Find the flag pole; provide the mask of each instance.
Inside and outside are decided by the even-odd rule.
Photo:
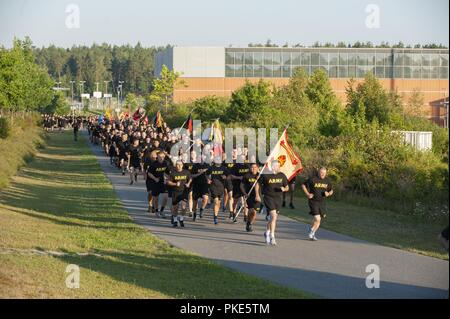
[[[193,111],[197,108],[195,106],[190,112],[187,119],[184,121],[181,127],[178,131],[177,135],[175,136],[177,137],[179,136],[181,131],[184,127],[187,122],[188,118],[192,115]]]
[[[246,198],[251,194],[251,193],[255,187],[261,176],[261,174],[267,165],[269,161],[272,156],[275,149],[275,146],[271,151],[263,167],[259,170],[257,179],[256,180],[253,184],[246,196],[243,197]],[[277,146],[280,141],[282,137],[288,128],[289,126],[288,124],[283,131],[282,135],[281,135],[276,144]],[[239,215],[242,209],[245,205],[245,202],[239,209],[234,218],[237,218]]]

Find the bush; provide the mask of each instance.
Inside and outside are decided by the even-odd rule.
[[[11,126],[9,120],[6,118],[2,117],[1,119],[0,117],[0,138],[5,139],[10,135],[11,131]]]

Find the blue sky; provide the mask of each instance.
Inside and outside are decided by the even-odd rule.
[[[37,46],[53,44],[65,47],[82,44],[102,43],[119,44],[134,44],[139,41],[145,46],[173,44],[191,46],[245,46],[251,42],[264,42],[269,38],[273,42],[281,45],[285,43],[311,45],[316,41],[337,43],[338,41],[353,42],[359,40],[377,43],[384,41],[394,43],[401,41],[408,44],[437,42],[449,45],[449,0],[321,0],[308,1],[292,0],[171,0],[149,1],[129,0],[125,1],[109,0],[0,0],[0,44],[9,47],[14,36],[22,38],[28,34]],[[368,4],[376,4],[380,10],[380,28],[367,28],[365,22],[368,15],[365,10]],[[80,11],[79,28],[67,28],[65,21],[69,15],[66,11],[66,6],[73,3],[77,5]]]

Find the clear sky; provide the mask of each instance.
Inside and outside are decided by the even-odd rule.
[[[268,38],[280,45],[285,43],[311,45],[316,41],[336,43],[340,41],[353,43],[358,40],[379,43],[384,40],[393,43],[401,41],[406,44],[427,43],[440,43],[449,46],[449,0],[441,0],[256,0],[123,0],[0,0],[0,44],[9,47],[14,36],[22,38],[28,34],[36,46],[54,44],[58,46],[69,47],[73,45],[98,43],[123,44],[134,44],[139,41],[145,46],[172,44],[182,46],[246,46],[251,42],[265,43]],[[367,16],[373,23],[374,11],[367,13],[366,6],[373,3],[379,7],[379,28],[367,28],[366,23]],[[76,26],[74,15],[65,11],[71,3],[79,7],[79,28],[67,28],[66,19]]]

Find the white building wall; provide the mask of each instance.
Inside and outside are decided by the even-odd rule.
[[[154,64],[155,76],[159,76],[162,69],[162,65],[166,65],[170,70],[174,70],[181,73],[181,77],[225,77],[225,47],[175,47],[173,48],[169,48],[156,54]]]

